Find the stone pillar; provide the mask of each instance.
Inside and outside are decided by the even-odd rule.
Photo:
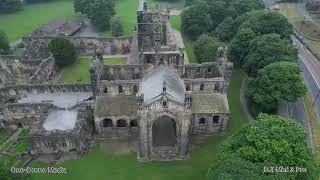
[[[139,143],[139,151],[138,158],[140,161],[144,161],[149,160],[149,151],[148,147],[149,143],[148,136],[148,123],[147,118],[145,113],[142,113],[140,117],[140,126]]]
[[[180,159],[186,159],[188,155],[188,151],[189,135],[189,130],[191,119],[191,114],[192,113],[188,112],[183,115],[179,117],[182,119],[180,119],[182,123],[181,124],[181,131],[180,144],[179,153],[177,158]]]

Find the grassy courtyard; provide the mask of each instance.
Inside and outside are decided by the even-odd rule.
[[[0,29],[4,30],[7,34],[10,42],[17,40],[24,36],[28,35],[36,29],[42,25],[47,23],[57,17],[63,17],[67,19],[72,19],[75,15],[73,8],[73,0],[59,0],[54,2],[46,3],[39,3],[30,5],[26,5],[23,10],[12,14],[0,15]]]
[[[161,180],[188,180],[205,179],[208,167],[215,163],[216,156],[220,145],[228,136],[234,133],[247,123],[244,113],[240,105],[239,99],[241,82],[244,74],[241,71],[235,70],[233,74],[228,95],[231,115],[228,126],[228,134],[224,136],[214,136],[210,137],[207,143],[201,147],[194,150],[191,154],[190,159],[184,161],[162,162],[153,162],[141,163],[137,161],[135,153],[132,153],[124,155],[114,155],[106,153],[97,145],[83,158],[79,160],[68,161],[55,165],[57,167],[63,167],[67,168],[68,172],[67,174],[34,174],[34,179],[37,180],[53,180],[58,178],[62,180],[82,180],[95,179],[118,180],[140,180],[144,179]],[[34,167],[47,167],[48,165],[41,163],[36,163]]]
[[[79,58],[75,63],[70,66],[66,67],[63,71],[63,73],[58,82],[59,83],[77,83],[81,82],[85,83],[89,83],[90,81],[89,67],[92,62],[92,59],[90,58]],[[128,61],[127,60],[126,58],[107,58],[109,59],[104,59],[104,63],[107,64],[124,64]]]

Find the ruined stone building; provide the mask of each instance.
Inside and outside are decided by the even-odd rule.
[[[139,146],[138,159],[143,161],[150,160],[165,160],[184,159],[188,157],[188,150],[189,138],[194,134],[203,134],[226,131],[229,114],[229,109],[226,95],[232,71],[232,63],[228,62],[223,48],[219,48],[218,59],[214,62],[199,64],[189,64],[187,56],[185,52],[181,35],[171,28],[167,14],[157,10],[148,10],[146,3],[141,3],[137,15],[138,20],[137,29],[132,39],[131,52],[129,63],[125,65],[104,65],[102,56],[98,54],[90,68],[92,90],[95,97],[94,116],[95,128],[99,136],[106,138],[124,136],[137,136],[139,140]]]
[[[168,12],[148,9],[146,3],[141,1],[137,14],[137,24],[133,37],[108,38],[102,37],[67,37],[76,47],[80,55],[94,55],[94,60],[89,69],[91,78],[91,84],[50,84],[49,81],[55,73],[54,60],[50,57],[41,57],[48,53],[47,46],[53,36],[30,36],[23,38],[26,54],[25,59],[13,59],[0,62],[0,127],[12,130],[24,128],[31,131],[29,138],[29,152],[33,155],[74,151],[82,153],[88,149],[90,143],[95,137],[102,138],[130,137],[139,141],[138,159],[142,161],[186,159],[188,155],[191,136],[226,132],[229,115],[227,93],[233,66],[231,62],[227,61],[225,48],[220,48],[215,62],[211,62],[199,64],[190,64],[184,46],[181,34],[170,26]],[[103,55],[113,55],[115,54],[129,54],[128,64],[118,65],[107,65],[103,63]],[[62,23],[57,22],[57,26]]]

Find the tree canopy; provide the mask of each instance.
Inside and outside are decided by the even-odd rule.
[[[10,13],[15,12],[22,9],[22,5],[23,5],[21,0],[1,0],[0,3],[0,14],[6,13]]]
[[[281,100],[285,100],[290,102],[294,102],[305,94],[307,90],[303,82],[301,75],[301,71],[298,66],[297,63],[281,61],[269,65],[258,71],[257,79],[252,79],[249,81],[247,94],[252,107],[256,109],[259,112],[269,112],[277,108],[278,102]]]
[[[49,44],[49,49],[51,53],[52,53],[55,60],[55,64],[59,67],[63,67],[71,64],[75,62],[77,58],[77,54],[75,46],[67,39],[66,39],[62,37],[57,37],[53,39],[52,39]]]
[[[214,35],[222,41],[225,42],[227,42],[231,40],[236,32],[236,29],[234,29],[233,24],[233,18],[231,17],[227,17],[229,18],[224,19],[218,26],[215,30]]]
[[[288,61],[297,62],[297,49],[293,46],[289,40],[285,39],[281,39],[280,35],[276,34],[267,34],[265,35],[259,36],[252,40],[249,46],[249,51],[248,55],[244,59],[244,63],[243,67],[249,76],[254,77],[256,76],[258,70],[262,68],[271,63],[281,61]]]
[[[200,2],[194,5],[193,5],[182,12],[181,19],[181,23],[182,32],[189,36],[190,38],[195,39],[205,32],[208,32],[211,26],[211,21],[210,17],[207,12],[208,11],[208,7],[204,2]]]
[[[249,12],[253,10],[260,10],[264,9],[264,4],[262,0],[234,0],[230,2],[229,10],[233,16],[233,17],[237,17],[242,14]]]
[[[105,30],[109,28],[110,24],[110,20],[113,15],[115,15],[115,4],[114,0],[75,0],[74,3],[74,8],[76,12],[79,12],[83,14],[86,14],[91,21],[93,25],[94,25],[101,30]]]
[[[254,169],[251,163],[256,164],[259,168],[261,164],[270,166],[295,167],[302,167],[307,169],[307,172],[301,173],[291,172],[293,173],[283,173],[283,175],[290,179],[316,179],[319,174],[319,166],[317,165],[313,155],[307,145],[306,134],[300,124],[291,119],[286,119],[278,116],[265,114],[259,114],[255,122],[251,123],[229,138],[223,143],[218,158],[218,165],[213,167],[209,170],[209,174],[215,175],[217,172],[221,171],[221,166],[227,167],[226,174],[222,174],[222,176],[230,177],[228,179],[233,176],[240,175],[244,177],[248,177],[253,174],[254,178],[260,174]],[[240,171],[232,170],[234,164],[229,168],[227,162],[231,162],[245,166],[245,167],[236,166]],[[263,172],[263,168],[259,170]],[[209,176],[213,179],[214,176]],[[268,176],[271,174],[265,174]]]
[[[241,67],[243,65],[243,61],[249,52],[249,47],[250,43],[256,36],[256,34],[250,29],[241,29],[237,34],[234,39],[230,42],[228,50],[228,58],[236,65]]]
[[[9,43],[8,38],[5,32],[0,30],[0,54],[2,54],[6,53],[6,52],[9,48]]]
[[[118,36],[122,36],[123,34],[123,28],[119,17],[112,17],[110,21],[110,23],[112,35],[118,37]]]
[[[217,40],[211,37],[206,34],[203,34],[195,41],[194,46],[194,53],[199,63],[206,62],[212,62],[216,60],[217,56],[217,52],[219,47],[223,46],[223,44]]]
[[[292,25],[288,21],[286,17],[281,14],[277,12],[272,11],[268,11],[262,10],[264,11],[258,11],[253,14],[255,15],[251,15],[249,19],[240,26],[240,28],[249,28],[253,30],[256,34],[261,35],[272,33],[274,33],[279,34],[282,39],[284,38],[289,39],[290,39],[290,35],[293,34],[293,29]]]

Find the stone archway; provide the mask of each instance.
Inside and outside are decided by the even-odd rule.
[[[176,123],[174,119],[168,116],[162,116],[153,122],[152,127],[152,145],[153,147],[170,146],[175,146],[177,143],[177,135],[176,130],[177,132],[177,127]]]

